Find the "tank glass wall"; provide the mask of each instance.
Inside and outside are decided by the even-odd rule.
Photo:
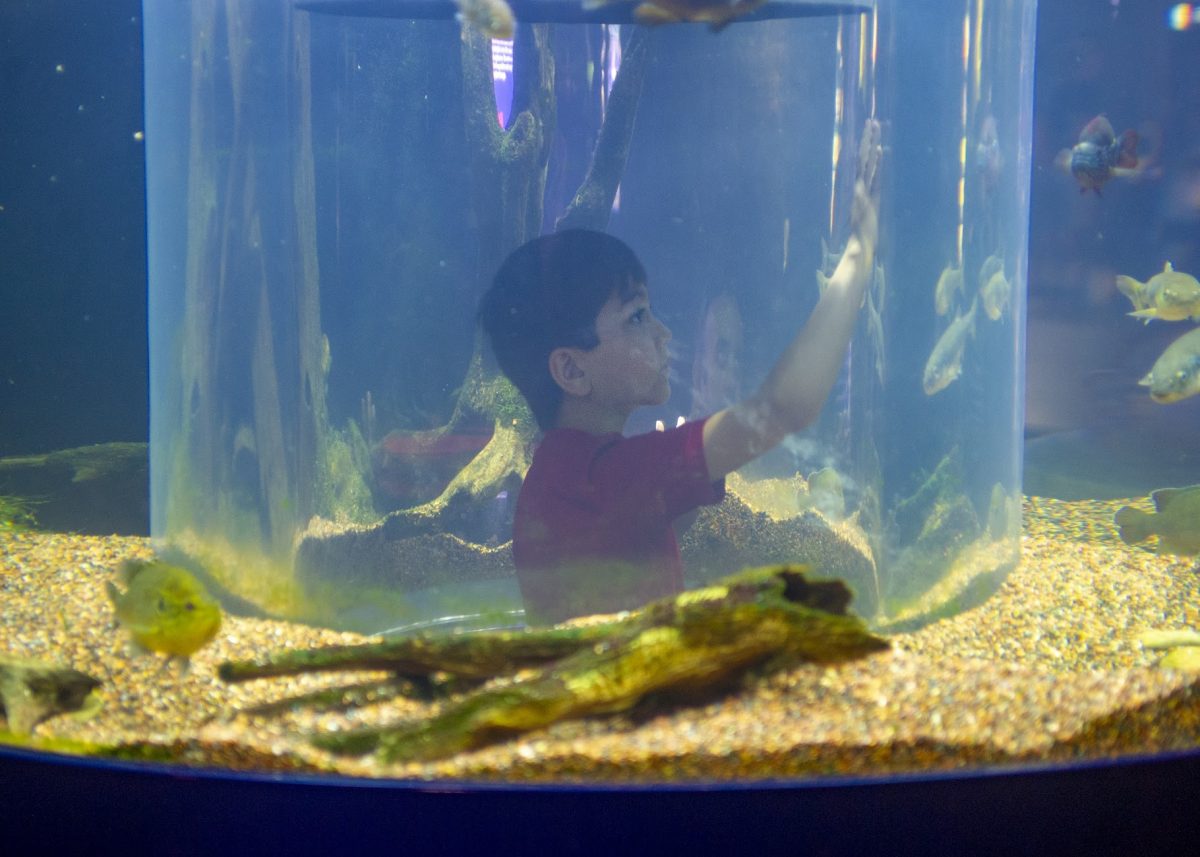
[[[519,23],[511,45],[456,22],[449,2],[435,19],[333,14],[275,1],[145,2],[152,420],[152,531],[162,543],[203,563],[233,592],[275,614],[366,632],[445,621],[488,626],[521,622],[510,548],[513,507],[537,434],[522,401],[497,372],[476,331],[475,306],[503,257],[523,241],[566,225],[605,229],[626,240],[644,261],[655,311],[673,332],[672,395],[663,406],[635,413],[629,433],[710,413],[753,391],[810,312],[847,236],[858,144],[867,118],[881,121],[885,154],[878,262],[842,374],[818,423],[730,478],[725,503],[702,513],[680,539],[690,586],[763,562],[803,561],[852,583],[858,613],[895,628],[975,604],[1015,565],[1018,556],[1033,0],[768,6],[776,18],[736,22],[716,33],[700,24],[649,28],[623,23]]]

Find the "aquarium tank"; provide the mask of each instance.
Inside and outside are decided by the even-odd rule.
[[[671,332],[670,398],[631,415],[627,434],[708,415],[753,392],[815,306],[848,238],[857,159],[866,122],[878,121],[882,140],[879,248],[851,349],[820,420],[728,478],[726,502],[705,510],[679,538],[688,585],[698,586],[748,566],[805,562],[850,584],[857,614],[888,627],[956,612],[983,599],[1016,563],[1020,525],[1021,370],[1031,117],[1032,3],[958,4],[937,15],[879,4],[735,3],[726,22],[647,26],[633,5],[534,1],[511,7],[516,23],[475,18],[504,3],[333,2],[145,4],[152,429],[152,535],[202,565],[232,592],[275,616],[368,633],[436,624],[521,625],[511,548],[513,512],[539,428],[477,331],[476,308],[506,254],[533,237],[573,227],[607,231],[625,240],[643,261],[654,311]]]
[[[0,458],[1,603],[10,633],[0,647],[4,744],[128,764],[397,784],[723,786],[1007,770],[1151,754],[1196,756],[1200,633],[1200,459],[1194,437],[1200,388],[1200,265],[1195,112],[1158,96],[1200,29],[1188,3],[1136,16],[1116,0],[1083,17],[1037,9],[1034,0],[629,0],[143,0],[144,124],[133,137],[145,156],[149,441]],[[568,396],[555,426],[485,325],[492,297],[532,242],[604,241],[625,265],[581,323],[529,359],[537,375]],[[536,606],[523,547],[541,537],[521,508],[554,465],[586,487],[539,500],[563,520],[585,509],[591,578],[571,581],[585,595],[632,569],[636,599],[588,601],[548,621]],[[148,535],[108,524],[47,526],[58,507],[15,473],[51,473],[88,507],[128,507],[85,486],[148,479]],[[623,411],[575,381],[613,341],[655,342],[654,391]],[[607,275],[569,253],[527,268],[571,290],[504,313],[569,313]],[[829,377],[803,428],[745,417],[812,377]],[[1125,32],[1157,45],[1158,81],[1127,80],[1100,61]],[[681,576],[642,587],[633,529],[655,514],[654,547]],[[715,474],[723,430],[770,439]],[[811,804],[799,829],[832,824]],[[508,346],[543,342],[518,324]]]

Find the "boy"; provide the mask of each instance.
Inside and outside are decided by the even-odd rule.
[[[723,499],[725,475],[775,447],[786,435],[803,429],[817,417],[838,375],[873,268],[877,229],[877,170],[881,152],[878,123],[871,119],[864,130],[852,216],[852,234],[828,286],[808,320],[779,359],[760,389],[742,402],[670,430],[624,438],[622,431],[628,417],[638,406],[663,404],[669,395],[667,343],[671,333],[651,312],[645,272],[632,250],[611,235],[583,230],[568,230],[528,241],[506,258],[481,304],[480,319],[502,369],[524,396],[544,433],[520,492],[514,520],[513,555],[529,624],[553,623],[578,615],[629,610],[683,589],[682,563],[671,522],[682,514]]]

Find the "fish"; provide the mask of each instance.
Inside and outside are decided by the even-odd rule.
[[[490,38],[507,40],[513,38],[516,21],[514,13],[506,0],[454,0],[458,10],[455,17],[462,24],[473,27]]]
[[[1170,344],[1156,361],[1148,374],[1137,383],[1149,387],[1151,398],[1158,403],[1173,403],[1200,393],[1200,326],[1180,336]]]
[[[998,185],[1003,167],[1004,161],[999,143],[996,119],[989,113],[984,119],[981,128],[980,137],[975,150],[975,166],[978,171],[985,194],[990,194]]]
[[[820,238],[821,250],[821,270],[827,277],[832,275],[840,261],[845,249],[839,250],[831,251],[823,236]]]
[[[818,295],[823,296],[828,287],[830,279],[830,275],[825,273],[822,269],[817,269],[815,272],[816,279],[818,287]]]
[[[831,251],[823,236],[820,240],[821,246],[821,267],[815,271],[819,295],[823,295],[833,274],[841,260],[844,250],[836,251]]]
[[[646,0],[634,8],[634,15],[638,22],[648,25],[688,22],[708,23],[712,31],[718,32],[734,20],[754,11],[764,4],[767,0]],[[583,9],[594,10],[619,0],[583,0]]]
[[[937,316],[944,316],[954,307],[956,295],[964,293],[964,283],[961,268],[949,264],[942,271],[936,283],[934,296],[935,308]]]
[[[1177,630],[1161,630],[1154,629],[1143,632],[1137,640],[1146,649],[1170,649],[1182,646],[1200,646],[1200,632],[1191,629]]]
[[[841,518],[845,516],[844,480],[840,473],[833,467],[824,467],[811,473],[807,480],[808,494],[806,506],[812,506],[832,518]]]
[[[692,401],[691,416],[696,417],[714,413],[733,404],[741,399],[741,366],[744,336],[743,320],[736,300],[729,292],[722,292],[709,303],[702,316],[692,363]]]
[[[1200,283],[1194,276],[1174,270],[1170,262],[1166,262],[1162,271],[1154,276],[1145,284],[1122,274],[1116,277],[1116,284],[1119,291],[1131,300],[1135,310],[1128,315],[1142,319],[1146,323],[1155,318],[1167,321],[1176,321],[1190,318],[1194,321],[1200,321]]]
[[[1001,261],[997,268],[991,271],[985,281],[982,272],[979,287],[979,295],[986,315],[993,321],[1000,320],[1011,302],[1012,288],[1010,281],[1005,277]]]
[[[1108,119],[1102,114],[1093,118],[1084,128],[1075,146],[1068,150],[1061,150],[1055,162],[1069,171],[1080,185],[1080,194],[1092,189],[1098,196],[1103,185],[1113,178],[1128,178],[1140,174],[1142,165],[1137,156],[1138,134],[1130,128],[1117,137]]]
[[[122,563],[120,571],[126,587],[123,593],[111,581],[105,582],[108,595],[113,604],[118,622],[130,632],[136,647],[179,659],[186,670],[190,656],[212,640],[219,630],[222,616],[220,606],[198,579],[185,569],[157,560],[128,559]]]
[[[943,390],[960,376],[963,355],[968,337],[974,334],[975,320],[978,303],[977,297],[967,312],[957,316],[937,341],[928,359],[924,369],[922,383],[925,394],[931,396]]]
[[[881,385],[885,382],[884,326],[881,312],[876,308],[873,297],[872,292],[868,291],[866,297],[866,306],[867,328],[874,354],[875,371]],[[877,267],[877,271],[883,270]]]
[[[1157,511],[1151,513],[1129,506],[1123,506],[1115,513],[1114,520],[1120,538],[1129,545],[1139,543],[1153,536],[1158,536],[1157,552],[1188,556],[1200,555],[1200,484],[1185,487],[1160,489],[1149,494]]]

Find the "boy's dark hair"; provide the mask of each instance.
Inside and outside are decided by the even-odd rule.
[[[564,393],[549,373],[548,355],[557,347],[593,348],[599,343],[594,325],[600,310],[613,294],[627,301],[646,280],[644,268],[631,248],[619,239],[598,231],[571,229],[535,238],[520,246],[505,259],[480,303],[479,317],[502,371],[523,395],[543,431],[553,427]]]

